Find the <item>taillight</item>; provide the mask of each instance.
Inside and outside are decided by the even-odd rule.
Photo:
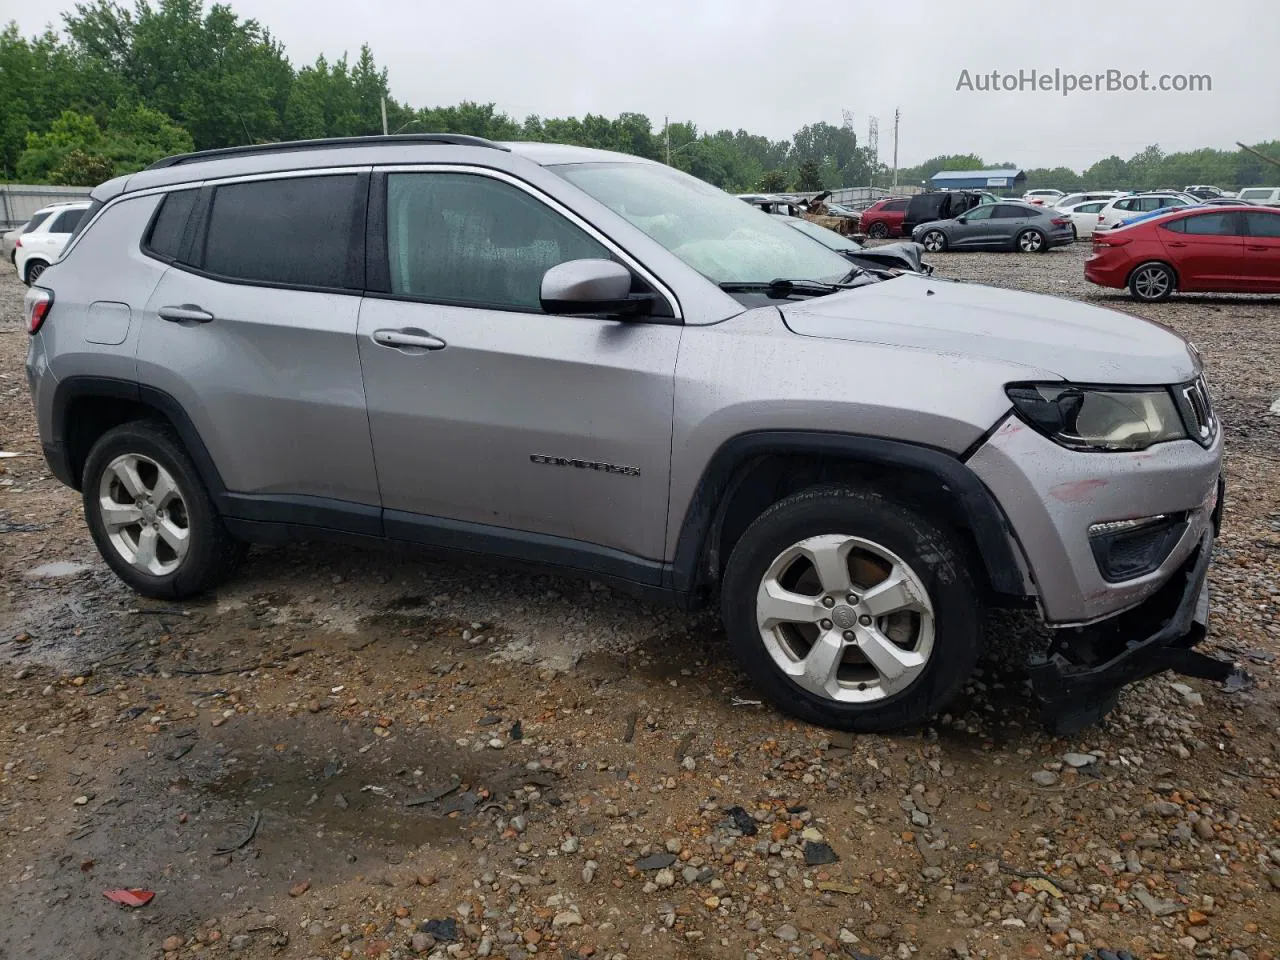
[[[1051,224],[1059,226],[1064,226],[1070,224],[1070,219],[1062,217],[1056,217],[1051,219]]]
[[[1101,214],[1098,214],[1097,217],[1099,223],[1103,222],[1105,219],[1105,215]]]
[[[22,241],[20,235],[15,241],[15,246],[18,248],[22,247]]]
[[[1119,247],[1128,244],[1132,238],[1127,236],[1111,234],[1095,234],[1094,241],[1095,247]]]
[[[49,316],[54,300],[54,293],[46,288],[32,287],[28,291],[24,299],[24,306],[29,334],[33,335],[39,332],[42,326]]]

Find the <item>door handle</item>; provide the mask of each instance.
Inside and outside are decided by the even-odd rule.
[[[1265,252],[1268,248],[1262,245],[1247,245],[1246,249],[1250,251],[1261,252]]]
[[[440,350],[447,346],[445,341],[424,331],[413,329],[399,330],[381,329],[373,332],[372,337],[376,343],[394,348],[413,347],[431,350]]]
[[[180,305],[160,307],[157,312],[161,319],[172,322],[183,322],[208,323],[214,319],[214,315],[193,304],[184,304]]]
[[[1167,246],[1178,248],[1186,247],[1188,243],[1176,241],[1169,241]]]

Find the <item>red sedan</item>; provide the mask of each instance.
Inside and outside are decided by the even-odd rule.
[[[1175,292],[1217,292],[1280,293],[1280,210],[1241,205],[1186,208],[1112,230],[1093,233],[1093,251],[1085,263],[1085,278],[1094,284],[1114,288],[1128,288],[1135,300],[1162,301]]]
[[[882,238],[903,236],[902,224],[909,198],[886,198],[876,202],[862,213],[860,224],[862,231],[872,238]]]

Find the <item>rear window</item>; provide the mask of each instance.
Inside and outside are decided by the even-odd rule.
[[[1184,222],[1186,234],[1228,236],[1237,234],[1235,213],[1211,213],[1185,218]]]
[[[147,241],[146,247],[149,251],[162,259],[171,261],[178,259],[191,213],[194,208],[198,194],[197,189],[188,189],[166,194],[155,217]]]
[[[896,212],[903,211],[906,209],[908,201],[904,200],[898,200],[885,203],[881,210],[888,212]]]
[[[52,211],[43,211],[35,214],[21,229],[21,234],[27,234],[38,228],[50,215]]]
[[[213,197],[201,266],[205,271],[225,278],[271,284],[337,289],[357,285],[347,266],[352,259],[352,219],[355,209],[358,177],[352,174],[266,180],[217,187]]]
[[[1254,189],[1246,189],[1239,192],[1239,199],[1249,200],[1254,199],[1269,199],[1273,191],[1269,188],[1256,188]]]
[[[1025,219],[1033,214],[1025,208],[1009,204],[996,205],[992,218],[1003,219]]]
[[[1273,214],[1258,212],[1249,212],[1244,214],[1247,223],[1249,235],[1255,237],[1280,238],[1280,214]]]

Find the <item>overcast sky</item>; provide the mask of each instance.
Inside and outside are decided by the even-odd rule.
[[[850,110],[861,142],[872,115],[879,117],[881,158],[891,162],[894,108],[900,108],[899,159],[904,167],[941,153],[977,153],[989,162],[1012,161],[1026,167],[1063,164],[1079,169],[1110,153],[1127,157],[1152,142],[1169,151],[1280,138],[1280,4],[1273,0],[1076,0],[1062,4],[1007,0],[450,0],[231,0],[240,16],[257,18],[283,42],[294,65],[371,45],[378,62],[389,69],[392,95],[415,106],[491,101],[513,117],[642,112],[660,129],[664,115],[695,122],[702,129],[740,128],[782,139],[809,121],[839,122]],[[1211,92],[981,92],[956,89],[962,76],[1033,70],[1082,74],[1148,71],[1153,86],[1163,74],[1208,74]],[[69,0],[26,5],[0,0],[1,18],[15,17],[26,34],[35,32],[75,5]]]

